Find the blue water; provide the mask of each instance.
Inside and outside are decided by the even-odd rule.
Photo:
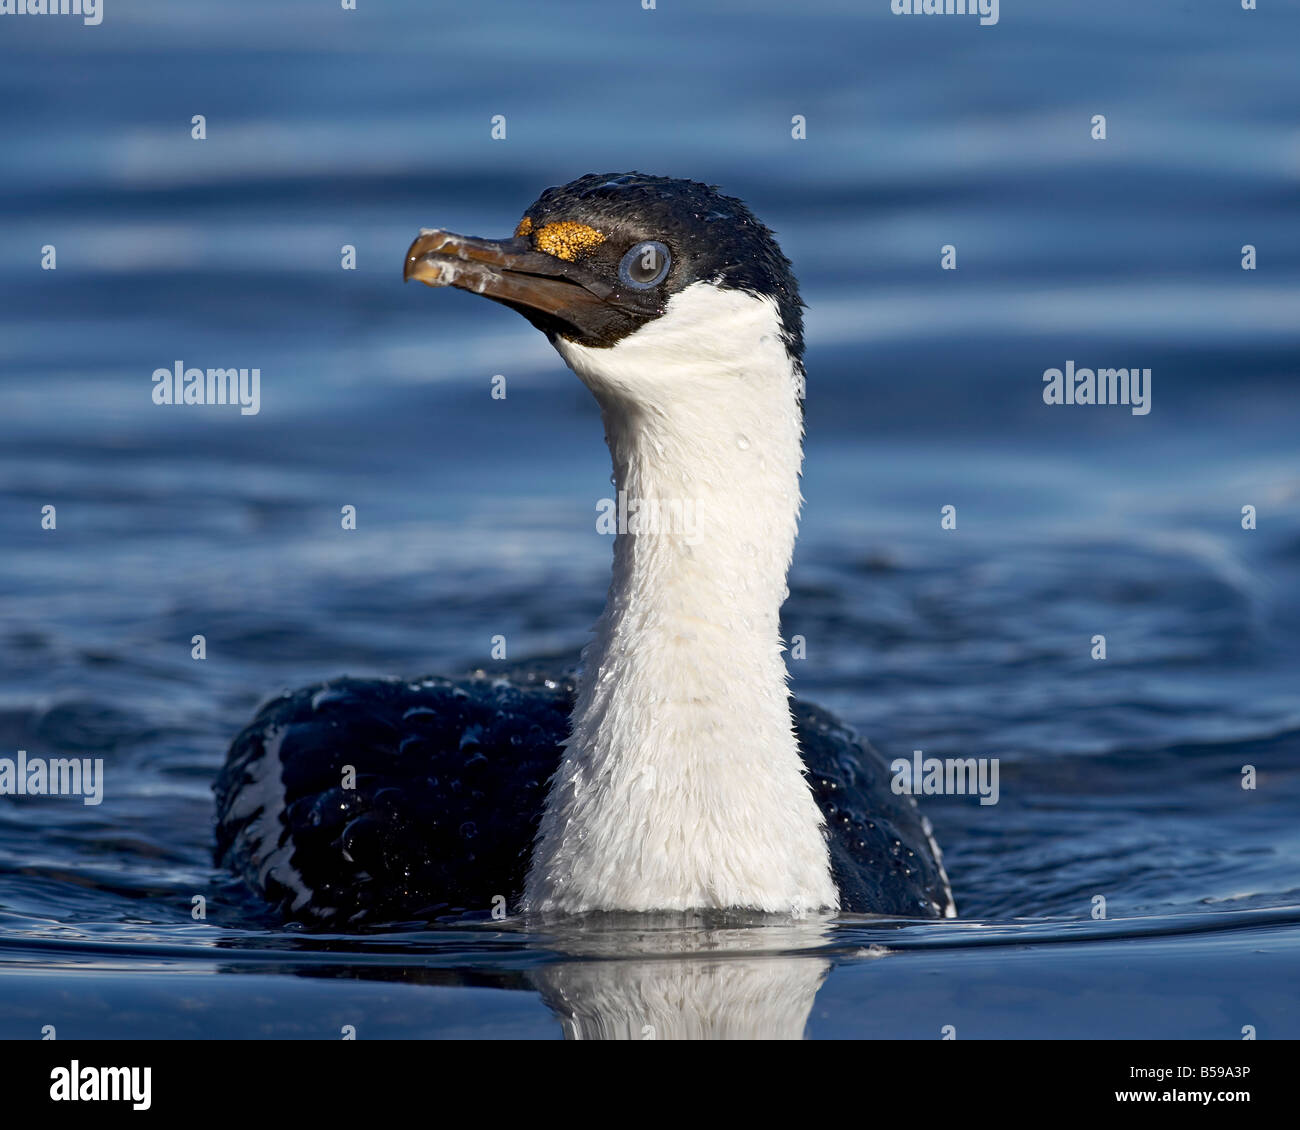
[[[1006,1],[995,28],[958,17],[893,17],[886,1],[677,5],[481,2],[474,5],[246,3],[107,0],[99,28],[65,17],[0,17],[0,671],[0,755],[104,757],[105,802],[0,797],[0,1036],[305,1036],[599,1036],[746,1035],[1205,1037],[1300,1036],[1300,385],[1300,11],[1280,4]],[[779,233],[809,302],[806,506],[784,622],[808,647],[791,666],[796,693],[833,709],[891,755],[1000,757],[1001,802],[928,798],[960,907],[959,921],[603,922],[541,932],[510,922],[441,923],[343,938],[281,927],[211,864],[211,782],[229,739],[264,697],[336,674],[452,672],[487,662],[491,636],[506,635],[513,658],[576,652],[603,600],[611,548],[592,520],[609,474],[596,407],[542,338],[509,312],[468,295],[399,285],[402,253],[421,225],[505,234],[542,188],[588,172],[633,168],[709,181],[745,198]],[[175,363],[261,368],[261,412],[153,405],[151,373]],[[1152,368],[1151,411],[1044,405],[1041,375],[1065,364]],[[938,269],[941,245],[957,246],[958,270]],[[356,246],[358,270],[339,269],[342,245]],[[339,529],[344,504],[357,506],[358,530]],[[192,115],[206,115],[207,141],[190,139]],[[40,529],[42,506],[57,506],[57,531]],[[492,375],[507,376],[508,399],[489,397]],[[940,529],[941,506],[957,507],[958,529]]]

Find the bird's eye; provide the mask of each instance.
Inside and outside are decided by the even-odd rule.
[[[619,266],[619,277],[624,284],[635,289],[647,289],[661,283],[668,273],[671,263],[671,255],[666,245],[658,241],[644,241],[635,245],[624,254]]]

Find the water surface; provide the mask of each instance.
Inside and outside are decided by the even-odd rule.
[[[787,1035],[958,1038],[1021,1036],[1295,1037],[1300,938],[1300,472],[1297,468],[1300,237],[1297,12],[1186,4],[1004,4],[999,24],[890,16],[887,3],[640,5],[364,5],[355,14],[300,0],[245,6],[106,0],[105,23],[5,19],[0,197],[0,531],[0,755],[104,757],[105,802],[0,798],[0,1036],[195,1036],[495,1036]],[[784,623],[807,647],[791,668],[796,693],[833,709],[888,753],[1000,758],[1000,803],[928,799],[962,912],[959,921],[607,921],[536,931],[514,921],[401,924],[359,937],[311,935],[276,923],[211,864],[211,782],[229,739],[264,697],[320,677],[457,671],[488,662],[491,636],[506,635],[512,658],[575,653],[602,603],[611,547],[593,528],[609,472],[595,404],[523,320],[468,295],[400,286],[401,254],[420,225],[505,234],[541,189],[587,172],[632,169],[704,179],[745,198],[779,233],[809,301],[806,504]],[[260,413],[153,405],[151,372],[184,363],[261,368]],[[1152,368],[1152,411],[1044,406],[1041,373],[1064,363]],[[937,269],[942,245],[957,247],[958,270]],[[1258,247],[1259,270],[1241,271],[1242,245]],[[357,506],[358,530],[340,530],[341,506]],[[491,115],[507,116],[507,140],[490,140]],[[339,270],[342,245],[357,248],[357,271]],[[57,506],[57,532],[39,528],[42,506]],[[940,529],[941,506],[957,507],[958,530]],[[38,269],[45,244],[57,247],[57,271]],[[507,400],[488,396],[492,375],[507,376]]]

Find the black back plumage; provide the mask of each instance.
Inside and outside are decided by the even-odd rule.
[[[286,915],[329,927],[490,913],[497,904],[516,912],[550,777],[558,766],[575,694],[573,678],[526,671],[509,679],[481,674],[458,680],[338,679],[269,701],[234,741],[216,785],[218,821],[217,857]],[[793,714],[811,786],[826,818],[832,865],[845,911],[904,916],[938,916],[949,901],[946,884],[915,804],[890,790],[888,768],[880,755],[822,709],[796,701]],[[263,805],[250,810],[248,791],[260,780],[273,786],[262,790]],[[282,862],[268,871],[266,859],[280,848]],[[354,768],[354,788],[344,788],[346,766]]]

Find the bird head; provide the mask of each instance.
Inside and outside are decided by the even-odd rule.
[[[509,239],[485,239],[438,229],[424,229],[408,250],[403,276],[436,287],[452,286],[480,294],[519,312],[563,350],[563,342],[596,349],[610,349],[652,324],[679,316],[697,322],[704,290],[737,292],[770,304],[776,315],[776,329],[797,365],[802,355],[802,305],[791,266],[770,232],[741,201],[700,182],[633,173],[589,174],[565,185],[547,189],[525,212]]]

